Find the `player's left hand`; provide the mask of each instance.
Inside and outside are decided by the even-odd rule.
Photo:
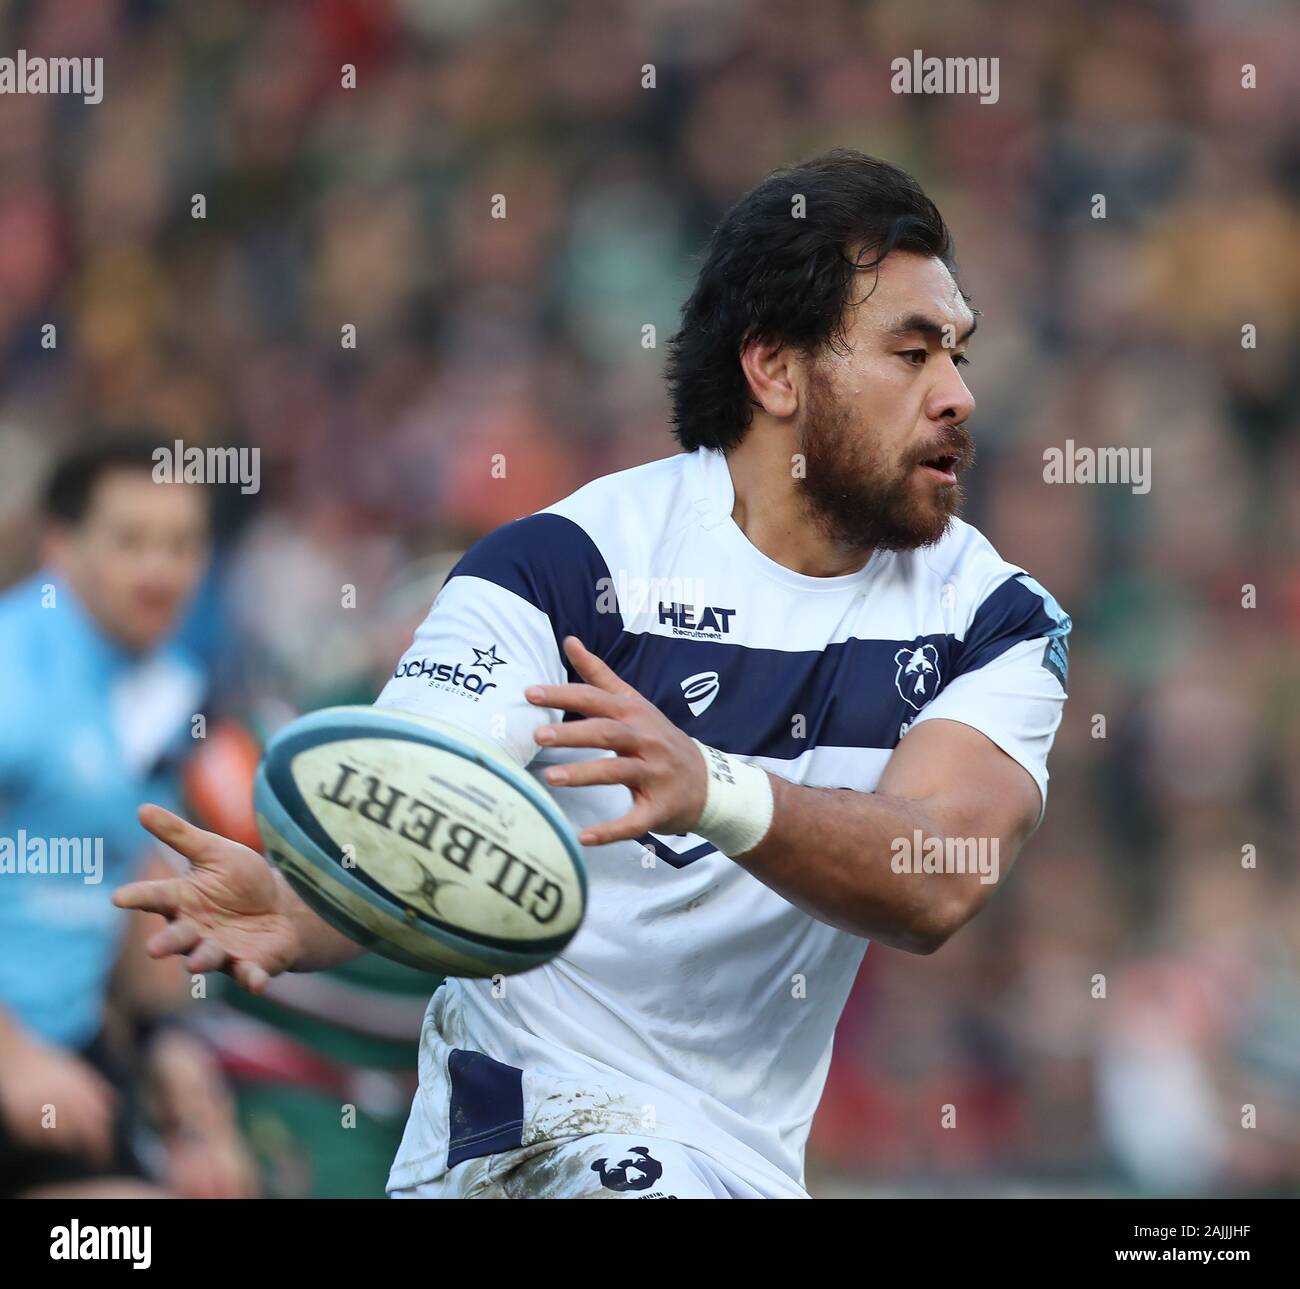
[[[623,783],[633,795],[633,809],[622,818],[582,829],[578,839],[586,846],[637,838],[649,831],[670,834],[689,833],[702,816],[707,794],[707,773],[704,759],[695,742],[574,637],[566,637],[563,648],[572,666],[587,683],[531,686],[524,696],[537,706],[580,713],[586,720],[543,725],[534,732],[535,742],[544,747],[582,747],[614,751],[615,756],[550,767],[544,773],[547,782],[560,788]]]

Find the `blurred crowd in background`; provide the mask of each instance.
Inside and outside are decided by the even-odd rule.
[[[1294,10],[1267,0],[932,4],[815,0],[326,0],[297,4],[50,0],[6,8],[3,49],[105,56],[104,102],[0,95],[0,584],[36,568],[38,482],[57,454],[109,424],[150,426],[166,441],[261,448],[261,491],[217,488],[215,561],[183,634],[209,668],[214,707],[260,730],[351,686],[373,694],[436,590],[448,552],[608,471],[670,454],[662,362],[703,243],[722,210],[772,168],[838,144],[861,148],[914,172],[953,227],[963,284],[983,315],[970,369],[979,455],[966,516],[1073,614],[1070,699],[1054,751],[1048,816],[1005,891],[936,957],[871,949],[845,1017],[810,1151],[809,1183],[822,1193],[1115,1191],[1293,1193],[1300,1187],[1300,370],[1300,129],[1287,86],[1300,55]],[[890,60],[913,53],[1000,58],[999,101],[891,93]],[[1152,488],[1046,484],[1042,452],[1074,444],[1151,448]]]

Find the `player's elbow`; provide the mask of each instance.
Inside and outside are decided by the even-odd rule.
[[[940,929],[924,928],[908,932],[904,943],[900,945],[905,951],[920,956],[928,956],[938,951],[957,929],[954,925],[951,929],[946,928]]]
[[[898,938],[897,947],[918,955],[927,956],[937,952],[973,915],[977,906],[960,895],[946,895],[929,901],[912,912]]]

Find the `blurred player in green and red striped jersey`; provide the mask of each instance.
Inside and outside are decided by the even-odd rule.
[[[261,1169],[263,1187],[269,1196],[322,1198],[382,1196],[415,1089],[418,1041],[423,1012],[440,979],[371,953],[329,971],[277,976],[262,995],[249,994],[220,976],[215,1006],[205,1009],[204,1033],[216,1046],[236,1097],[241,1123]],[[262,847],[252,807],[252,784],[266,730],[254,733],[255,722],[225,717],[214,724],[186,770],[184,788],[197,823],[260,851]],[[456,560],[449,556],[426,563],[390,593],[372,621],[374,669],[303,700],[303,710],[339,704],[369,703],[388,672],[393,640],[410,634],[429,594]]]

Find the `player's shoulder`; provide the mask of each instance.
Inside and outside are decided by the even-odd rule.
[[[38,574],[33,574],[0,591],[0,621],[9,626],[20,622],[40,607],[42,591],[50,579]]]
[[[954,517],[944,537],[934,545],[914,552],[923,575],[953,614],[964,636],[977,627],[987,630],[990,625],[1011,620],[1045,620],[1069,630],[1070,619],[1051,594],[1025,568],[1002,557],[987,537],[971,524]]]
[[[642,567],[662,540],[666,528],[680,519],[685,456],[677,456],[599,477],[550,507],[497,529],[473,545],[452,570],[447,586],[469,576],[488,582],[542,611],[558,627],[579,635],[585,642],[602,642],[616,629],[619,579]]]
[[[613,547],[638,535],[652,534],[681,515],[683,500],[690,489],[691,469],[696,454],[680,453],[600,476],[540,513],[562,516],[587,532],[599,546]]]
[[[953,517],[944,536],[932,546],[919,549],[916,556],[929,578],[952,589],[963,600],[978,604],[991,591],[1009,578],[1026,573],[1025,569],[1003,558],[986,536],[973,525]]]
[[[684,484],[686,453],[598,477],[547,508],[496,529],[474,545],[452,575],[479,574],[520,587],[557,577],[573,582],[590,582],[591,578],[608,577],[612,568],[633,565],[639,548],[652,549],[666,524],[672,524]]]
[[[72,662],[74,645],[68,642],[79,635],[62,629],[66,618],[58,612],[63,591],[46,572],[39,572],[0,592],[0,709],[5,713],[0,745],[6,761],[48,726],[50,702],[57,689],[54,678],[66,675]]]
[[[34,574],[0,592],[0,657],[3,661],[4,678],[21,682],[24,660],[29,662],[39,657],[43,649],[54,641],[41,639],[47,634],[43,629],[52,619],[51,611],[57,603],[57,591],[47,575]]]

